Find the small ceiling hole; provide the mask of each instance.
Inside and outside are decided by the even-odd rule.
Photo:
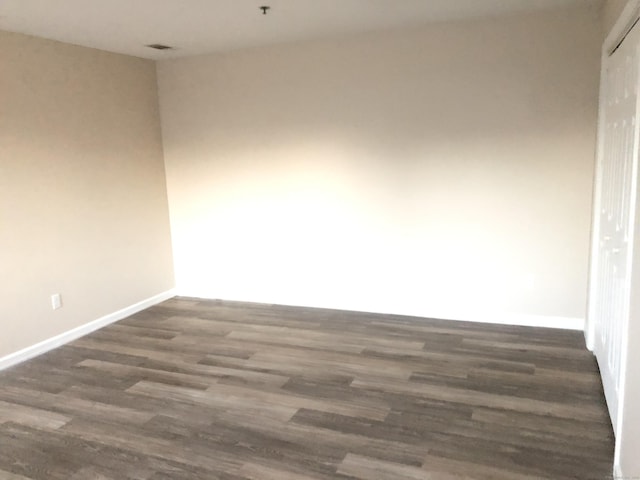
[[[174,48],[172,47],[167,45],[161,44],[152,44],[148,45],[145,45],[149,48],[155,49],[158,50],[170,50]]]

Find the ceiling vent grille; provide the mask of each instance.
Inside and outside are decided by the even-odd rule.
[[[166,50],[170,50],[174,48],[172,47],[167,45],[161,44],[151,44],[149,45],[145,45],[149,48],[150,48],[163,51]]]

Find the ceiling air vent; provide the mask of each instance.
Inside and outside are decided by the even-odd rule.
[[[149,48],[150,48],[163,51],[164,50],[170,50],[174,48],[172,47],[167,45],[161,44],[151,44],[149,45],[145,45]]]

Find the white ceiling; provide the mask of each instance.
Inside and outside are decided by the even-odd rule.
[[[414,26],[439,21],[517,13],[589,3],[598,3],[600,0],[0,0],[0,30],[12,31],[135,56],[157,59],[224,51],[271,44],[344,35],[359,32]],[[176,50],[161,52],[144,47],[152,43],[162,43],[174,46]],[[259,6],[267,4],[273,7],[267,15],[262,15]]]

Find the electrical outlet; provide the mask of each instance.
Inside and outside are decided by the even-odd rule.
[[[52,309],[55,310],[62,308],[62,299],[60,294],[55,294],[51,295],[51,301]]]

